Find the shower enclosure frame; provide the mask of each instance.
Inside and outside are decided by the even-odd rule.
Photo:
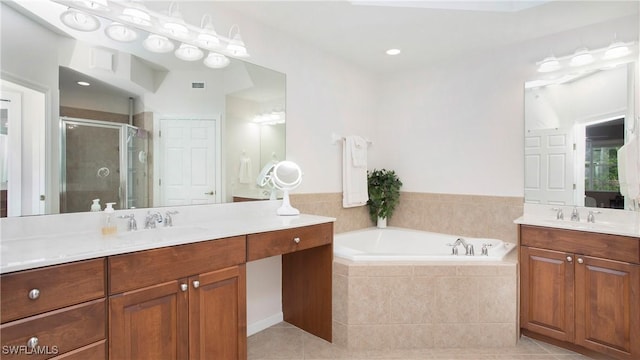
[[[139,128],[129,124],[97,120],[68,117],[60,117],[60,207],[61,213],[67,213],[67,166],[66,155],[67,147],[66,128],[67,124],[74,125],[89,126],[119,130],[119,164],[120,168],[119,175],[118,201],[116,205],[117,209],[128,209],[130,205],[128,197],[129,192],[128,183],[129,163],[128,140],[128,129],[137,129]],[[89,202],[87,206],[87,212],[89,209]],[[105,206],[103,201],[102,206]]]

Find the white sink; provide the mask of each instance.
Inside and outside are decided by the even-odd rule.
[[[588,222],[585,220],[578,221],[564,220],[551,219],[547,219],[542,221],[547,223],[551,226],[558,227],[575,229],[580,230],[620,230],[624,225],[620,224],[604,221],[597,221],[593,223]]]

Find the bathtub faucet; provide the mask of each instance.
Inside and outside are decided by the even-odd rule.
[[[465,255],[469,256],[473,256],[474,254],[474,248],[473,244],[470,244],[466,242],[463,238],[459,238],[452,244],[453,248],[452,252],[455,256],[458,253],[457,248],[458,245],[462,245],[465,249]]]

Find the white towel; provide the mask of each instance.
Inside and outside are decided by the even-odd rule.
[[[624,196],[635,202],[640,195],[640,152],[638,141],[636,136],[632,136],[625,145],[618,150],[618,177],[620,185],[620,193]]]
[[[241,158],[240,162],[239,171],[239,183],[244,184],[248,184],[252,183],[253,179],[252,172],[251,160],[250,158],[245,156]]]
[[[358,136],[346,136],[343,148],[343,207],[347,208],[366,205],[368,198],[367,167],[367,144],[366,140]]]

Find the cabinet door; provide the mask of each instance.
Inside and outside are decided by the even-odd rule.
[[[188,302],[187,283],[186,279],[182,281],[176,280],[116,295],[110,297],[110,323],[109,354],[110,359],[124,360],[131,359],[188,359]]]
[[[189,298],[189,319],[190,339],[189,347],[190,359],[241,360],[246,359],[246,281],[245,264],[203,274],[189,278],[190,285]]]
[[[562,341],[573,341],[574,337],[574,273],[573,254],[521,246],[521,327]]]
[[[627,263],[582,256],[578,256],[576,267],[576,343],[585,347],[623,359],[640,359],[640,266]]]

